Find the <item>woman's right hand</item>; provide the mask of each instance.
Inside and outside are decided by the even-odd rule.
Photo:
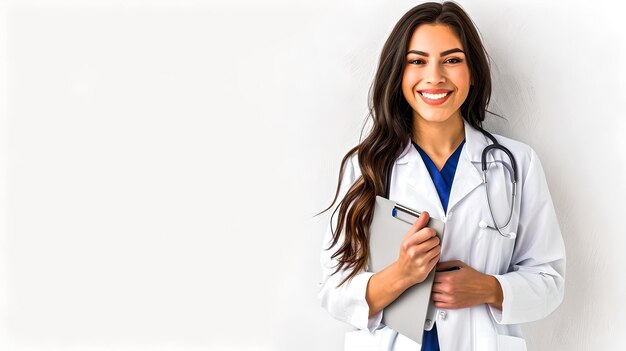
[[[372,275],[368,282],[366,290],[366,300],[368,304],[370,318],[386,307],[396,299],[408,288],[425,280],[429,273],[433,270],[439,259],[440,251],[439,239],[434,229],[426,227],[430,218],[428,212],[423,212],[406,234],[401,244],[399,258],[393,263],[384,269]]]
[[[434,229],[426,227],[430,217],[428,212],[424,211],[409,230],[403,239],[400,248],[399,257],[395,263],[398,272],[405,283],[407,288],[425,280],[428,275],[436,265],[439,259],[441,250],[440,241]]]

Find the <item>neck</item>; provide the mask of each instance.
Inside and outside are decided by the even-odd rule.
[[[427,121],[419,117],[413,117],[413,139],[420,147],[425,152],[430,156],[446,158],[454,152],[463,140],[465,136],[463,118],[459,115],[450,118],[446,121],[442,122],[433,122]]]

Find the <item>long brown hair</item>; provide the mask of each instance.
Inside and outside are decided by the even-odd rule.
[[[328,211],[337,202],[346,163],[357,152],[361,175],[352,185],[331,216],[331,228],[333,215],[339,209],[339,219],[328,250],[336,245],[340,245],[332,257],[338,261],[334,274],[343,269],[353,269],[340,285],[352,278],[361,270],[366,268],[369,257],[368,236],[373,214],[376,195],[385,196],[386,187],[385,180],[390,167],[400,155],[413,133],[413,111],[403,95],[401,87],[403,72],[406,65],[406,54],[411,37],[415,29],[422,24],[441,24],[449,26],[458,36],[463,46],[473,82],[467,98],[461,106],[461,113],[464,119],[475,128],[481,128],[491,93],[491,77],[486,53],[477,30],[468,16],[460,6],[453,2],[436,3],[428,2],[417,6],[408,11],[398,22],[393,29],[383,47],[376,74],[369,93],[369,116],[373,121],[373,126],[366,138],[350,150],[342,159],[336,192],[331,205],[319,214]],[[343,242],[339,244],[340,234],[343,230],[345,234]]]

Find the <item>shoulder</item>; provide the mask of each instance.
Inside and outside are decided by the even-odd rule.
[[[536,154],[533,148],[527,144],[523,142],[507,137],[497,134],[492,134],[495,136],[499,143],[506,147],[514,156],[518,164],[520,165],[529,163],[531,159],[536,157]]]
[[[494,134],[499,143],[506,147],[511,153],[515,159],[521,179],[518,180],[525,184],[528,177],[534,175],[542,177],[546,177],[543,173],[543,168],[536,152],[532,147],[525,143],[511,138],[496,134]]]

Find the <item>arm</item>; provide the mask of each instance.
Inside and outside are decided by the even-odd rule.
[[[438,266],[433,287],[432,297],[436,307],[448,309],[466,308],[479,304],[488,304],[492,314],[499,324],[511,324],[527,322],[543,318],[552,312],[561,303],[563,296],[565,265],[565,251],[561,235],[543,171],[535,154],[531,150],[531,157],[527,173],[524,180],[517,237],[510,268],[507,273],[499,275],[490,275],[479,272],[460,261],[441,262]],[[461,269],[449,270],[455,266]]]
[[[349,324],[358,329],[373,331],[379,327],[382,320],[382,310],[375,313],[370,313],[370,309],[366,297],[366,292],[370,279],[375,273],[363,271],[359,273],[350,280],[338,287],[339,283],[350,273],[347,271],[340,271],[333,275],[336,260],[330,258],[333,250],[323,250],[321,255],[322,269],[322,279],[318,296],[322,307],[327,310],[330,315],[336,319]],[[328,234],[326,238],[331,238]],[[326,239],[324,243],[329,243]]]
[[[394,301],[408,288],[423,281],[433,269],[439,258],[441,248],[440,243],[435,231],[430,228],[425,228],[430,218],[428,212],[423,211],[421,216],[416,220],[403,239],[399,249],[399,257],[395,262],[372,276],[367,287],[366,299],[370,308],[370,316],[375,315]]]
[[[342,279],[349,274],[349,271],[340,271],[332,276],[333,268],[337,262],[331,258],[332,252],[323,249],[322,256],[323,280],[321,289],[318,295],[322,305],[335,318],[350,324],[359,329],[366,329],[372,332],[378,328],[382,319],[383,309],[393,302],[409,287],[424,280],[435,265],[439,258],[440,250],[439,240],[434,230],[423,227],[428,223],[429,217],[427,211],[421,216],[406,235],[400,250],[400,256],[398,260],[378,273],[366,272],[361,272],[341,286],[337,286]],[[332,235],[329,228],[325,242],[328,243]]]
[[[531,157],[527,174],[523,181],[519,223],[517,237],[511,265],[508,273],[494,276],[502,286],[503,298],[501,310],[491,307],[491,312],[498,323],[505,324],[524,323],[544,318],[554,311],[562,301],[564,293],[565,265],[565,248],[542,166],[535,153],[531,149]]]
[[[456,309],[465,308],[480,304],[487,304],[496,309],[501,311],[504,298],[502,288],[499,282],[494,276],[482,273],[474,269],[463,262],[458,260],[454,261],[442,262],[438,264],[432,292],[432,298],[437,308],[450,309]]]
[[[353,279],[338,287],[339,283],[351,272],[347,271],[340,271],[333,275],[338,260],[331,258],[338,246],[334,246],[331,250],[326,250],[330,244],[332,237],[331,226],[335,227],[336,223],[331,223],[326,231],[321,254],[322,279],[318,296],[321,305],[332,316],[336,319],[352,325],[356,328],[368,330],[372,332],[379,327],[382,319],[382,311],[370,315],[369,306],[366,299],[366,290],[370,279],[374,273],[368,272],[360,272]],[[338,200],[342,199],[352,184],[358,179],[359,175],[355,169],[354,164],[356,155],[346,163]],[[338,242],[341,243],[342,237]]]
[[[406,234],[400,247],[398,260],[383,270],[375,274],[371,272],[360,272],[351,280],[338,287],[339,283],[351,272],[346,270],[333,273],[338,261],[332,258],[337,246],[330,250],[326,250],[332,238],[332,231],[328,227],[324,243],[321,258],[323,278],[318,296],[322,306],[335,318],[350,324],[359,329],[366,329],[371,332],[379,327],[382,317],[383,309],[392,302],[409,287],[424,280],[435,265],[439,258],[440,250],[439,240],[434,230],[430,228],[424,228],[430,218],[427,212],[423,212]],[[345,176],[342,182],[342,196],[357,177],[353,168],[345,170]],[[343,238],[339,238],[340,244]]]

